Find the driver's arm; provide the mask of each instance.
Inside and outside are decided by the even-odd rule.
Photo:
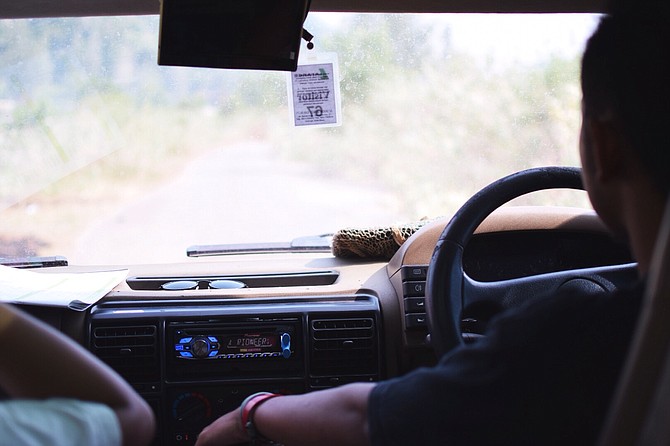
[[[270,399],[262,403],[255,412],[253,418],[254,424],[259,433],[273,441],[292,446],[320,444],[320,446],[337,445],[370,445],[367,410],[369,394],[376,384],[368,383],[355,383],[331,389],[299,395],[285,396]],[[241,424],[239,408],[223,416],[204,429],[197,441],[196,446],[232,444],[245,442],[250,439]]]

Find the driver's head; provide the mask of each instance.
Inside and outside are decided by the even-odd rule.
[[[583,121],[581,144],[581,152],[585,183],[595,209],[614,230],[623,230],[618,200],[622,195],[612,194],[610,186],[619,187],[618,179],[635,177],[650,179],[650,187],[664,202],[670,190],[670,7],[665,0],[623,0],[611,4],[611,14],[603,16],[597,29],[588,41],[582,60]]]

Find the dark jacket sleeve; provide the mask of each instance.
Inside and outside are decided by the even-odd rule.
[[[504,314],[492,323],[485,339],[475,344],[461,347],[446,355],[436,367],[416,370],[405,376],[384,382],[375,387],[370,397],[369,414],[372,445],[480,445],[593,444],[597,437],[629,345],[638,314],[642,291],[639,285],[632,291],[592,296],[562,295],[547,299],[538,299],[514,311]]]

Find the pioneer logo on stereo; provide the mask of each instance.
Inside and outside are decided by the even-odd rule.
[[[265,349],[271,349],[277,345],[277,334],[270,335],[262,334],[244,334],[246,335],[230,337],[227,339],[226,348],[235,350],[251,352],[256,351],[261,351]]]

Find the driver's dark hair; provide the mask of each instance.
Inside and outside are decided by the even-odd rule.
[[[654,1],[636,0],[627,2],[623,0],[610,6],[610,13],[602,17],[598,27],[587,43],[582,62],[581,77],[584,113],[595,118],[613,121],[629,145],[639,156],[643,167],[647,169],[658,188],[667,196],[670,190],[670,11],[669,0]]]

